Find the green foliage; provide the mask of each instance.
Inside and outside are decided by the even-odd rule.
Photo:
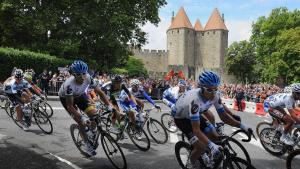
[[[114,68],[110,70],[111,73],[116,74],[127,74],[128,72],[126,69],[122,68]]]
[[[228,72],[236,76],[240,81],[247,82],[255,81],[256,79],[254,72],[254,66],[256,62],[255,57],[255,50],[253,44],[250,43],[246,41],[241,41],[240,43],[236,42],[232,43],[228,50],[228,52],[225,60],[226,64],[226,69],[227,67]]]
[[[127,63],[126,62],[125,68],[128,72],[128,75],[131,77],[148,76],[147,71],[144,66],[143,62],[139,59],[132,56],[130,56]]]
[[[133,0],[128,1],[120,0],[91,0],[87,1],[71,0],[47,1],[25,0],[6,0],[0,2],[0,44],[3,46],[24,49],[46,53],[60,57],[64,57],[68,59],[81,57],[86,60],[96,60],[99,66],[105,71],[112,67],[121,66],[125,64],[129,54],[128,47],[128,42],[139,47],[146,43],[146,33],[139,28],[148,22],[157,25],[160,20],[158,14],[158,9],[166,4],[166,0],[151,0],[147,1]]]
[[[37,72],[41,72],[45,69],[53,70],[57,70],[57,67],[63,67],[73,62],[71,61],[46,54],[38,53],[31,52],[26,50],[22,51],[16,49],[10,48],[4,48],[0,47],[0,68],[1,66],[0,75],[0,80],[4,80],[9,77],[13,68],[13,67],[17,66],[17,67],[22,69],[33,68]]]
[[[272,11],[269,17],[260,17],[257,22],[252,25],[252,32],[251,41],[255,46],[257,54],[257,63],[255,67],[260,70],[258,75],[261,77],[261,81],[266,82],[270,82],[274,83],[280,78],[285,79],[285,83],[290,83],[300,81],[300,71],[299,66],[300,54],[299,49],[300,51],[300,11],[298,10],[290,11],[286,8],[279,8],[272,10]]]

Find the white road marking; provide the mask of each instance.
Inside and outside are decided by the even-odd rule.
[[[58,160],[67,164],[73,168],[76,169],[82,169],[71,162],[58,156],[53,154],[49,152],[48,151],[49,154],[57,158]]]
[[[64,108],[62,107],[52,107],[53,110],[64,110]],[[47,109],[50,109],[48,106]]]
[[[179,141],[178,136],[178,135],[174,133],[170,133],[170,142],[173,143],[177,143]]]
[[[6,138],[6,135],[0,134],[0,140],[4,138],[5,136]]]

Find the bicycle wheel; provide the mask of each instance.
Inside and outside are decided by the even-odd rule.
[[[22,129],[23,129],[22,125],[20,124],[21,122],[17,120],[17,113],[13,107],[11,107],[10,109],[9,107],[10,115],[10,116],[18,127]]]
[[[296,127],[292,132],[292,136],[295,138],[296,138],[300,137],[300,128]],[[297,145],[298,148],[300,148],[300,142],[298,142]]]
[[[273,126],[272,125],[272,123],[271,122],[267,122],[263,121],[263,122],[258,123],[256,127],[256,132],[257,136],[259,136],[262,129],[269,127]]]
[[[251,159],[249,154],[244,146],[237,140],[231,137],[225,136],[220,136],[221,139],[225,138],[227,139],[227,143],[226,141],[224,147],[228,149],[226,150],[229,150],[230,155],[236,157],[234,156],[241,158],[245,160],[250,164],[251,164]]]
[[[51,118],[53,115],[53,111],[52,107],[49,103],[45,102],[43,102],[39,105],[39,109],[40,107],[41,111],[44,111],[48,118]]]
[[[171,113],[164,113],[163,115],[162,113],[161,119],[161,123],[166,130],[172,133],[176,133],[178,130],[174,121],[174,118],[169,114]]]
[[[255,167],[250,164],[245,160],[238,157],[231,157],[227,159],[226,159],[223,164],[223,169],[255,169]]]
[[[182,141],[180,141],[175,144],[175,152],[176,158],[179,164],[182,169],[187,169],[186,165],[188,160],[189,160],[191,151],[192,149],[191,145],[186,142]]]
[[[266,151],[273,155],[277,156],[281,156],[286,153],[287,150],[284,144],[279,140],[280,136],[279,134],[278,136],[276,129],[272,128],[264,128],[260,133],[259,137],[262,145]]]
[[[0,95],[0,108],[5,109],[6,107],[7,100],[8,98],[6,96],[2,95]]]
[[[150,140],[147,134],[146,133],[141,127],[137,126],[136,126],[134,130],[133,130],[131,126],[128,126],[127,128],[127,132],[131,141],[133,142],[133,144],[141,150],[144,151],[146,151],[150,149]]]
[[[5,108],[4,109],[9,117],[11,117],[10,109],[14,107],[11,107],[12,104],[8,99],[5,104]]]
[[[101,143],[104,151],[106,155],[115,168],[120,169],[126,169],[127,167],[127,163],[124,155],[122,150],[118,144],[110,135],[106,133],[102,133],[101,136]]]
[[[294,151],[289,154],[286,161],[286,165],[287,169],[298,169],[300,165],[300,149],[298,149]]]
[[[160,143],[158,144],[163,144],[167,142],[168,138],[168,135],[165,128],[164,128],[160,122],[155,119],[150,118],[148,122],[147,120],[147,128],[148,132],[155,142]]]
[[[37,111],[36,109],[34,114],[33,112],[33,116],[35,120],[35,121],[38,126],[43,132],[47,134],[51,134],[53,131],[53,127],[51,122],[47,115],[42,111],[41,112],[38,108]]]
[[[80,133],[80,129],[78,125],[76,124],[72,124],[70,127],[70,131],[72,139],[77,148],[80,152],[82,154],[86,157],[90,157],[90,155],[86,153],[82,150],[82,147],[84,143],[84,141]]]

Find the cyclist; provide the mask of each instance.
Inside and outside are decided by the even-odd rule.
[[[137,103],[142,109],[144,108],[144,104],[142,100],[141,100],[137,98],[143,96],[146,100],[154,106],[156,107],[154,108],[160,109],[160,106],[155,104],[155,103],[147,93],[146,93],[141,85],[141,82],[137,79],[132,79],[130,82],[130,87],[132,88],[129,88],[130,93],[134,96]]]
[[[205,154],[204,151],[206,146],[211,150],[213,157],[217,158],[220,154],[219,147],[211,141],[210,142],[209,138],[217,138],[217,134],[213,125],[209,123],[206,119],[201,116],[202,113],[207,111],[213,104],[221,120],[230,125],[236,127],[238,127],[247,132],[250,132],[250,128],[236,120],[231,116],[227,113],[221,102],[220,96],[218,92],[218,87],[220,84],[220,80],[219,76],[215,73],[211,71],[205,71],[200,75],[198,80],[198,84],[200,88],[190,90],[186,92],[177,100],[176,104],[175,123],[178,128],[188,137],[189,141],[193,146],[193,150],[191,153],[191,157],[187,165],[190,168],[196,168],[198,164],[196,162],[199,157],[205,158]]]
[[[22,106],[26,103],[29,103],[31,99],[33,93],[39,96],[43,99],[43,97],[33,89],[31,85],[23,78],[23,71],[20,69],[16,69],[14,72],[14,78],[9,81],[6,82],[5,87],[5,93],[13,104],[14,107],[15,105],[17,115],[17,119],[20,123],[20,124],[23,129],[23,130],[27,131],[29,126],[21,119],[24,117],[24,114],[21,107]]]
[[[295,107],[295,104],[296,100],[300,100],[300,83],[298,83],[291,85],[292,91],[293,92],[287,93],[280,93],[270,96],[265,100],[264,105],[264,109],[273,117],[278,120],[283,122],[285,124],[283,132],[281,138],[280,136],[280,141],[288,145],[292,145],[295,143],[294,142],[289,133],[291,132],[293,124],[296,122],[296,123],[300,124],[300,119],[296,116],[295,111],[296,110],[300,111],[300,109]],[[283,109],[285,108],[288,110],[289,114]]]
[[[87,124],[89,121],[79,112],[77,108],[84,112],[91,120],[95,116],[97,112],[94,105],[90,101],[87,95],[87,91],[89,87],[94,88],[94,90],[100,97],[103,102],[112,110],[113,106],[106,97],[105,93],[99,87],[95,85],[94,81],[88,73],[88,67],[86,63],[80,60],[75,60],[70,67],[71,72],[73,76],[70,76],[62,85],[60,89],[58,94],[60,98],[62,104],[65,109],[79,125],[81,130],[81,135],[84,141],[83,150],[90,156],[96,155],[95,151],[92,147],[88,140],[87,133],[91,133],[91,131],[95,130],[96,126],[92,122],[91,129],[87,129]]]

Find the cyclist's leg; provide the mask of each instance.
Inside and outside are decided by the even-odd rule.
[[[144,108],[144,102],[141,100],[137,98],[135,98],[136,102],[137,102],[138,106],[140,106],[143,111]]]
[[[196,164],[195,163],[205,151],[206,146],[204,143],[200,142],[198,138],[193,133],[192,127],[191,125],[191,121],[188,119],[176,119],[175,117],[175,122],[177,127],[186,135],[190,143],[193,147],[193,149],[191,153],[191,157],[190,160],[192,164]],[[201,126],[201,121],[200,124]]]
[[[217,141],[219,137],[219,134],[217,133],[215,128],[213,124],[209,123],[211,122],[209,121],[204,117],[202,116],[200,119],[200,130],[204,132],[204,133],[209,139],[213,141]]]
[[[293,123],[294,125],[294,120],[292,119],[290,115],[287,114],[283,108],[277,107],[276,108],[270,109],[269,112],[271,116],[282,121],[285,124],[284,129],[284,133],[286,134],[290,133],[290,132],[292,129]]]

